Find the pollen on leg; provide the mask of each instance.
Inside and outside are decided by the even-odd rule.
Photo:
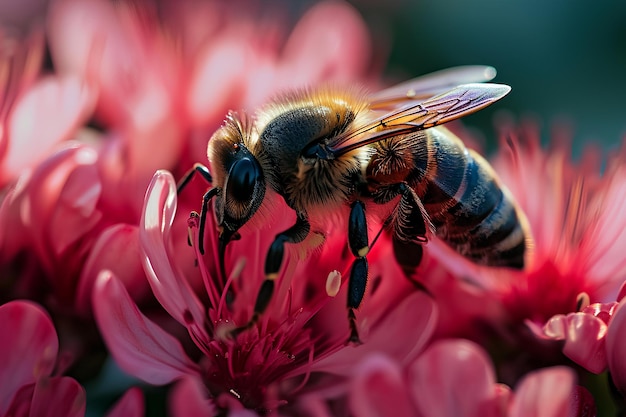
[[[191,211],[189,217],[187,221],[188,228],[197,228],[199,224],[199,214],[195,211]]]
[[[188,232],[187,241],[189,246],[193,247],[194,245],[194,234],[193,230],[198,228],[199,223],[199,219],[200,217],[198,213],[194,211],[192,211],[189,216],[188,221],[187,219]]]

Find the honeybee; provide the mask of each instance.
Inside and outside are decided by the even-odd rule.
[[[366,207],[391,206],[382,219],[392,236],[397,259],[405,267],[415,267],[422,255],[422,247],[434,234],[460,254],[479,264],[523,269],[528,239],[524,216],[487,162],[448,130],[438,126],[484,108],[508,94],[510,86],[487,83],[496,75],[493,67],[469,66],[449,69],[414,79],[377,93],[368,94],[356,89],[325,87],[296,90],[277,97],[252,116],[231,112],[207,144],[211,172],[199,163],[179,182],[179,192],[197,172],[212,183],[202,202],[199,249],[203,252],[204,227],[209,201],[213,199],[222,248],[237,235],[239,229],[251,220],[265,201],[268,188],[278,193],[296,213],[296,224],[276,236],[268,251],[265,263],[265,279],[259,291],[253,314],[248,323],[235,329],[233,335],[251,327],[268,306],[283,259],[286,243],[299,244],[313,231],[311,218],[349,206],[347,223],[348,243],[354,258],[350,273],[347,306],[352,342],[359,343],[355,311],[363,299],[368,273],[367,255],[371,245],[368,234]]]

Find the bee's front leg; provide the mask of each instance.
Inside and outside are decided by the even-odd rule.
[[[208,202],[221,191],[217,188],[212,188],[205,193],[203,197],[200,215],[198,249],[201,254],[204,254],[204,236],[206,224],[206,220],[208,209]],[[207,183],[212,184],[213,179],[207,167],[197,162],[191,169],[189,169],[177,184],[177,194],[180,194],[185,187],[186,187],[196,174],[198,174],[205,179]],[[188,241],[188,242],[191,247],[191,241]]]
[[[347,306],[351,334],[348,341],[357,344],[361,344],[356,324],[356,318],[354,310],[359,308],[364,295],[368,277],[368,266],[366,256],[370,249],[369,245],[367,223],[365,212],[365,204],[361,201],[357,200],[351,206],[348,228],[348,242],[351,252],[356,258],[353,263],[349,279]]]
[[[196,174],[200,174],[207,182],[207,183],[212,184],[213,179],[207,167],[199,163],[195,163],[192,168],[188,170],[178,183],[177,186],[177,193],[179,194],[186,186]]]
[[[307,217],[304,213],[298,213],[296,223],[291,227],[276,236],[268,251],[265,263],[265,279],[261,286],[257,296],[252,317],[245,325],[236,328],[231,332],[234,337],[243,331],[251,328],[258,320],[261,314],[265,311],[274,292],[276,279],[284,258],[284,243],[300,243],[307,237],[310,231],[310,224]]]

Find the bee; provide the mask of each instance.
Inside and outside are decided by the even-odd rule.
[[[270,246],[265,261],[265,279],[259,291],[253,314],[248,323],[235,329],[233,335],[252,327],[269,303],[284,256],[285,245],[302,243],[312,233],[323,234],[311,226],[320,214],[339,211],[347,214],[348,244],[354,258],[349,276],[347,305],[351,342],[360,343],[355,314],[364,296],[368,273],[367,255],[370,249],[366,211],[371,207],[389,207],[382,220],[391,234],[397,259],[404,268],[416,267],[422,256],[422,246],[433,236],[437,236],[460,254],[478,264],[522,269],[529,239],[524,216],[487,162],[441,125],[484,108],[505,96],[511,89],[507,85],[488,83],[495,75],[493,67],[467,66],[448,69],[414,79],[376,93],[368,94],[358,90],[325,86],[287,92],[265,105],[253,116],[231,112],[209,141],[207,150],[211,171],[197,163],[179,183],[179,192],[197,172],[212,183],[202,202],[199,249],[203,252],[204,228],[209,201],[213,199],[222,250],[254,216],[265,202],[270,189],[282,197],[297,216],[294,225],[277,235]]]

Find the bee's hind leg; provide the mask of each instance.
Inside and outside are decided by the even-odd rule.
[[[428,292],[424,286],[413,278],[414,272],[421,263],[423,256],[423,246],[427,241],[427,230],[435,231],[431,223],[421,201],[413,189],[406,184],[403,183],[398,185],[398,191],[401,195],[400,199],[390,220],[393,228],[393,249],[396,260],[402,269],[406,277],[418,288],[424,291]]]
[[[364,295],[368,277],[368,265],[366,256],[370,249],[368,235],[367,223],[365,213],[365,206],[362,201],[356,200],[351,206],[348,228],[348,242],[351,252],[356,258],[352,265],[349,279],[347,305],[348,309],[348,316],[351,334],[348,340],[349,343],[360,344],[362,343],[359,337],[356,322],[356,316],[354,310],[359,308]]]

